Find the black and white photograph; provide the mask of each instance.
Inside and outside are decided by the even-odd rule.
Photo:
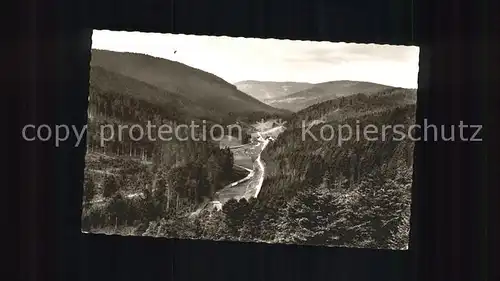
[[[268,39],[94,30],[92,35],[85,165],[83,189],[82,231],[87,233],[278,244],[406,250],[409,240],[413,167],[419,47],[408,46]]]

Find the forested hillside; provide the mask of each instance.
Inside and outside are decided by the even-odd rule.
[[[97,105],[103,107],[101,111],[106,115],[107,111],[111,112],[111,107],[120,107],[119,110],[114,110],[112,114],[121,114],[123,118],[127,118],[125,108],[129,107],[134,111],[145,111],[139,114],[147,114],[151,106],[145,107],[140,107],[138,103],[145,106],[145,103],[149,104],[169,115],[168,117],[182,121],[194,118],[200,119],[204,118],[212,120],[220,116],[176,93],[162,89],[139,80],[116,73],[99,66],[91,66],[90,71],[90,98],[96,97],[106,100],[120,99],[109,104],[97,102],[90,103],[89,112],[93,113],[97,110],[92,106]],[[128,99],[124,104],[123,99]]]
[[[267,114],[271,115],[278,114],[286,114],[287,111],[271,107],[248,95],[238,90],[235,86],[212,74],[186,65],[178,62],[142,54],[113,52],[104,50],[99,50],[93,49],[92,55],[91,65],[100,67],[114,73],[138,80],[165,91],[179,95],[192,102],[199,105],[209,111],[213,114],[226,116],[227,115],[246,115],[256,113]]]
[[[322,102],[359,93],[363,93],[368,95],[393,88],[390,86],[367,82],[355,81],[331,81],[329,82],[319,83],[298,92],[278,98],[267,101],[271,106],[296,112],[306,108],[312,105],[322,103]]]
[[[125,124],[131,125],[136,124],[145,129],[149,121],[157,127],[152,129],[152,135],[158,135],[156,129],[161,125],[168,125],[174,128],[176,124],[188,124],[192,121],[199,125],[205,124],[208,128],[212,125],[217,124],[224,126],[231,125],[240,120],[243,128],[246,123],[264,117],[257,112],[253,112],[246,115],[227,115],[211,112],[205,108],[183,97],[137,80],[94,66],[90,72],[89,101],[89,112],[90,121],[88,126],[89,138],[89,147],[91,151],[97,150],[103,153],[115,153],[122,154],[126,151],[130,154],[138,155],[137,153],[145,154],[150,157],[155,144],[146,138],[139,141],[131,141],[127,130],[122,136],[124,141],[119,141],[116,137],[112,140],[107,142],[105,147],[100,147],[100,131],[101,125],[113,125],[114,132],[118,132],[118,125]],[[237,132],[233,130],[224,132],[226,135]]]
[[[158,138],[158,126],[167,125],[172,128],[193,121],[200,125],[203,120],[208,128],[211,124],[229,125],[236,119],[230,116],[221,123],[213,121],[221,116],[214,114],[183,97],[137,80],[95,66],[91,68],[89,94],[89,120],[87,134],[87,151],[84,190],[84,202],[83,221],[84,229],[92,228],[99,229],[107,225],[137,226],[142,222],[146,223],[168,213],[185,214],[193,209],[205,198],[209,198],[223,186],[244,176],[243,171],[233,170],[233,156],[229,149],[221,149],[218,142],[213,141],[209,135],[203,140],[203,130],[198,130],[193,137],[190,131],[180,129],[180,134],[164,142]],[[138,140],[132,138],[126,129],[120,133],[119,126],[139,125],[145,131],[149,123],[157,127],[151,127],[149,136],[157,140],[144,136]],[[222,133],[229,135],[238,131],[227,130],[223,132],[215,132],[215,138]],[[253,116],[236,116],[247,123]],[[111,126],[102,135],[101,126]],[[242,141],[248,141],[249,136],[244,132]],[[139,138],[136,131],[133,137]],[[186,141],[180,137],[189,137]],[[110,136],[112,130],[116,135]]]
[[[316,141],[312,139],[301,140],[301,129],[296,129],[284,133],[266,149],[263,158],[267,166],[267,176],[258,202],[265,208],[271,209],[269,213],[281,215],[259,223],[255,229],[273,240],[288,243],[320,244],[383,248],[403,248],[407,236],[410,202],[410,192],[412,172],[413,144],[410,140],[392,141],[390,133],[385,141],[351,140],[339,146],[336,141]],[[401,124],[412,125],[415,108],[414,104],[385,110],[356,120],[349,119],[342,122],[355,126],[357,120],[363,125],[372,124],[377,126]],[[315,135],[319,135],[319,124],[311,129]],[[277,229],[276,233],[269,233],[269,229]]]
[[[262,156],[266,165],[266,177],[259,198],[249,200],[230,200],[220,212],[203,211],[197,218],[190,219],[180,213],[166,212],[156,214],[157,219],[142,220],[142,224],[129,227],[117,227],[119,233],[126,234],[218,240],[251,241],[316,245],[404,249],[408,243],[413,155],[413,142],[407,138],[400,141],[393,140],[394,134],[389,132],[384,140],[371,141],[362,138],[346,141],[340,146],[334,141],[315,141],[311,139],[301,140],[301,128],[290,128],[267,147]],[[379,127],[400,124],[407,126],[414,123],[415,106],[412,92],[396,91],[391,94],[381,93],[368,99],[362,96],[330,101],[297,113],[296,118],[318,118],[332,109],[332,104],[337,105],[347,117],[326,121],[331,125],[349,124],[354,127],[359,123],[361,127],[371,124]],[[154,199],[159,209],[168,210],[172,203],[158,203],[166,199],[164,191]],[[323,123],[312,127],[311,132],[317,136]],[[135,209],[133,200],[125,201],[126,208]]]
[[[340,121],[365,115],[383,111],[399,106],[411,104],[415,104],[417,95],[415,89],[394,88],[390,88],[375,93],[367,94],[361,93],[333,99],[310,106],[294,114],[287,119],[291,127],[301,127],[303,123],[310,124],[310,122],[322,123],[330,121]]]

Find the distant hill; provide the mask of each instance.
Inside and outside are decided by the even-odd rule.
[[[342,121],[351,118],[358,118],[362,116],[374,114],[392,109],[398,107],[410,105],[415,105],[417,100],[417,93],[415,89],[395,88],[391,88],[379,92],[368,94],[356,94],[333,99],[310,106],[297,112],[288,120],[289,124],[293,124],[294,127],[300,127],[302,122],[325,123],[333,121]]]
[[[289,95],[297,92],[302,91],[315,85],[310,83],[290,82],[284,82],[262,81],[247,80],[235,83],[236,87],[241,91],[248,94],[261,101],[265,102],[271,99],[274,99]]]
[[[339,97],[351,95],[359,93],[369,94],[378,92],[389,89],[394,88],[390,86],[367,82],[351,81],[332,81],[330,82],[320,83],[301,91],[282,97],[267,101],[267,103],[273,107],[285,109],[296,112],[309,106]]]
[[[235,86],[212,74],[183,64],[178,62],[153,57],[148,55],[131,53],[124,53],[93,49],[92,55],[91,65],[101,67],[109,71],[141,81],[156,87],[160,89],[183,97],[194,103],[202,106],[207,110],[216,114],[239,115],[256,112],[268,114],[283,114],[285,111],[273,108],[246,94],[238,90]]]

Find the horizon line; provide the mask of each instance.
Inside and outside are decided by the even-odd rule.
[[[409,87],[403,87],[385,84],[371,81],[361,80],[349,80],[345,79],[337,80],[328,80],[320,82],[301,81],[281,80],[283,81],[275,80],[268,80],[248,79],[240,80],[236,82],[232,82],[212,72],[195,67],[179,61],[172,60],[162,57],[156,56],[151,54],[129,51],[118,51],[106,49],[91,47],[91,50],[105,51],[109,52],[125,54],[132,54],[145,56],[153,58],[181,64],[191,68],[211,74],[234,86],[238,86],[236,84],[244,82],[282,83],[301,83],[315,85],[334,82],[359,82],[370,83],[390,87],[406,89],[415,90],[419,89],[417,84],[417,88]]]

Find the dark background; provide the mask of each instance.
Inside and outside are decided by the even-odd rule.
[[[499,151],[492,145],[486,150],[486,144],[497,143],[492,132],[496,101],[489,92],[499,88],[485,85],[489,76],[499,72],[486,64],[499,58],[492,52],[500,49],[498,37],[486,40],[496,29],[486,11],[499,11],[485,2],[469,4],[460,1],[388,0],[328,0],[260,0],[164,1],[100,0],[82,1],[46,0],[21,10],[21,15],[9,27],[21,27],[19,36],[6,36],[6,41],[13,43],[4,61],[8,72],[4,77],[17,91],[7,94],[7,114],[9,141],[6,153],[8,191],[21,187],[7,201],[14,211],[5,225],[11,240],[3,240],[16,256],[5,268],[15,271],[18,280],[301,280],[410,280],[427,281],[486,280],[488,255],[488,240],[496,236],[487,227],[486,212],[493,213],[494,187],[499,185],[487,168]],[[152,238],[85,235],[80,233],[80,218],[85,147],[73,148],[70,144],[56,149],[49,143],[30,143],[21,141],[20,130],[27,123],[82,125],[86,123],[91,28],[102,29],[250,37],[319,40],[420,46],[420,64],[417,119],[420,124],[425,117],[432,124],[483,124],[483,143],[417,143],[416,152],[410,251],[329,248],[157,239]]]

